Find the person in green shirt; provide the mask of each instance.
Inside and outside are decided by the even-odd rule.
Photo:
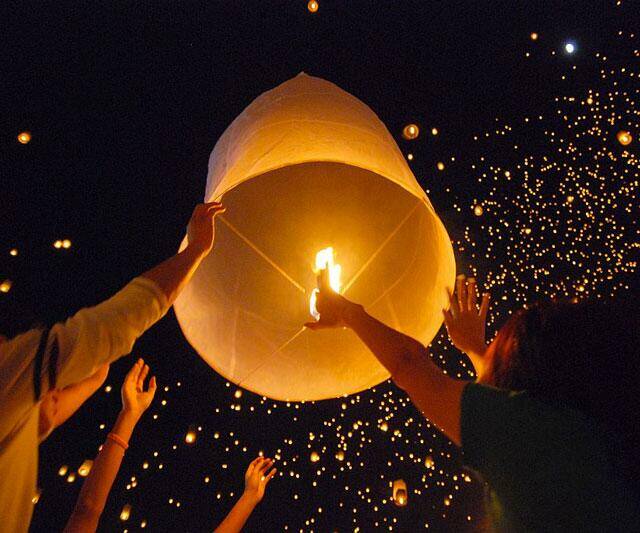
[[[637,384],[639,365],[638,348],[639,326],[637,308],[619,301],[607,304],[600,302],[538,304],[515,312],[487,348],[485,341],[485,324],[490,298],[485,294],[478,309],[475,280],[459,276],[449,309],[442,311],[452,343],[470,356],[478,377],[477,382],[458,381],[446,375],[432,361],[424,345],[374,319],[363,308],[331,290],[325,271],[319,274],[318,321],[305,324],[310,329],[350,327],[390,372],[393,382],[406,391],[417,408],[463,450],[465,463],[479,473],[491,488],[486,508],[495,531],[640,531],[640,469],[634,456],[640,444],[640,397]]]

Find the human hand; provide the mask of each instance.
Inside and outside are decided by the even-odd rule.
[[[490,293],[483,293],[481,304],[479,310],[477,304],[477,297],[476,280],[472,278],[465,279],[465,275],[459,275],[456,280],[456,290],[451,296],[449,310],[443,310],[445,324],[452,343],[460,350],[472,357],[481,358],[486,350],[485,333],[486,319],[489,307]]]
[[[263,498],[266,487],[269,482],[277,472],[277,468],[271,468],[275,462],[271,459],[262,457],[258,457],[250,463],[245,474],[245,485],[244,494],[258,504]]]
[[[139,418],[150,405],[155,395],[157,387],[155,376],[150,378],[147,391],[144,391],[144,382],[149,370],[148,365],[144,364],[143,359],[138,359],[126,376],[121,389],[123,411],[131,414]]]
[[[320,316],[319,320],[305,323],[304,326],[309,329],[314,330],[341,327],[346,327],[348,312],[357,306],[335,291],[330,287],[328,270],[325,268],[320,271],[318,275],[318,292],[316,298],[316,309]]]
[[[213,247],[215,236],[215,231],[214,220],[217,214],[225,212],[225,208],[218,202],[197,204],[193,212],[187,228],[188,245],[204,256],[208,255]]]

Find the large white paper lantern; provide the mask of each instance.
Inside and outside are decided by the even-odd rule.
[[[174,305],[177,317],[187,340],[211,367],[234,383],[262,395],[281,400],[319,400],[358,392],[386,380],[390,376],[352,331],[343,329],[320,331],[304,330],[303,323],[309,320],[309,300],[317,281],[314,272],[316,252],[331,245],[342,268],[342,285],[345,296],[363,305],[371,315],[427,344],[432,340],[442,323],[442,309],[448,304],[446,289],[454,286],[455,270],[453,251],[448,234],[386,127],[366,104],[326,80],[301,74],[256,98],[232,123],[218,141],[210,157],[205,201],[222,200],[228,211],[216,221],[216,245]]]

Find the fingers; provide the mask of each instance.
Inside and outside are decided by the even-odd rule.
[[[329,277],[329,273],[327,268],[322,268],[318,274],[317,278],[318,288],[321,292],[324,291],[329,290],[330,286]]]
[[[264,476],[266,471],[274,464],[274,460],[267,458],[258,465],[257,466],[258,469],[260,473]]]
[[[277,470],[278,469],[274,468],[265,476],[264,477],[264,483],[265,485],[274,477],[277,472]]]
[[[151,395],[152,399],[155,395],[157,388],[156,376],[152,376],[149,382],[148,391]]]
[[[477,292],[476,281],[474,277],[469,277],[467,283],[467,309],[471,311],[472,310],[474,311],[478,308],[476,307],[477,301]]]
[[[149,372],[149,366],[145,364],[141,370],[138,376],[136,383],[137,390],[141,392],[142,391],[144,390],[144,382]]]
[[[460,311],[459,308],[458,304],[457,295],[455,291],[454,291],[449,294],[449,289],[447,289],[447,294],[450,300],[450,306],[449,310],[451,315],[454,317],[458,315]]]
[[[450,311],[446,310],[443,310],[444,321],[446,327],[448,331],[453,321],[453,316]]]
[[[458,305],[460,311],[465,311],[467,303],[467,291],[465,279],[465,274],[459,274],[456,279],[456,289]]]
[[[483,322],[487,320],[486,319],[488,312],[490,301],[490,293],[484,293],[482,297],[482,299],[480,309],[480,316]]]
[[[136,383],[140,372],[142,368],[143,361],[140,357],[132,367],[127,374],[125,378],[125,382],[130,381]]]

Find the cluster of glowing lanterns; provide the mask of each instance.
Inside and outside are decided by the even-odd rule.
[[[62,239],[64,240],[57,239],[53,244],[54,248],[59,249],[69,249],[71,246],[71,241],[68,239]]]

